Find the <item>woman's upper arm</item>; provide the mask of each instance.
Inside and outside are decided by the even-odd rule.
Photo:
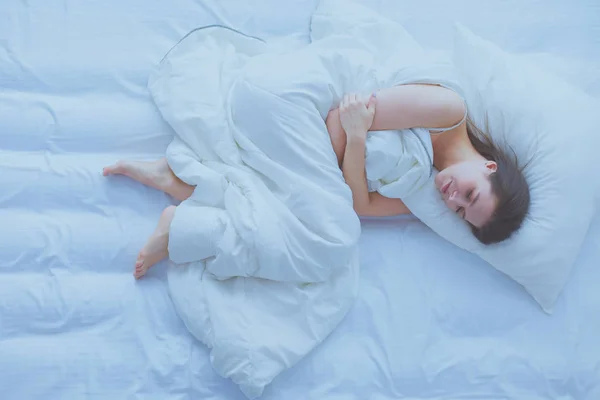
[[[369,195],[369,204],[362,209],[355,210],[360,216],[369,217],[381,217],[405,214],[410,214],[410,211],[400,199],[386,197],[376,192],[371,192]]]
[[[391,88],[383,89],[377,92],[377,105],[374,120],[370,130],[394,130],[414,128],[418,127],[430,129],[441,129],[454,126],[463,120],[466,110],[463,99],[455,91],[436,85],[411,84],[395,86]]]

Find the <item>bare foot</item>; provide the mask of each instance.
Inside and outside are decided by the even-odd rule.
[[[174,177],[172,174],[165,158],[160,159],[152,162],[136,161],[130,161],[122,160],[113,165],[103,168],[103,176],[114,175],[125,175],[145,185],[161,190],[171,185]]]
[[[136,279],[140,279],[147,272],[150,267],[168,257],[168,246],[169,230],[172,219],[173,219],[176,207],[174,206],[169,206],[162,212],[156,229],[149,238],[145,245],[139,253],[135,266],[134,275]]]
[[[168,164],[166,158],[161,159],[151,162],[120,160],[116,164],[103,168],[103,176],[114,175],[125,175],[143,184],[162,191],[172,196],[178,200],[182,201],[190,197],[194,190],[194,186],[188,185],[175,176]]]

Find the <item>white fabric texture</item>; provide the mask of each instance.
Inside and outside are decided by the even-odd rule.
[[[169,289],[176,309],[193,334],[211,349],[211,361],[219,374],[232,379],[249,398],[257,397],[278,373],[294,364],[326,337],[345,315],[356,295],[358,272],[356,245],[360,232],[359,220],[353,212],[350,190],[343,184],[320,113],[310,106],[284,99],[244,78],[248,58],[253,56],[246,38],[223,28],[211,28],[191,34],[171,51],[149,83],[150,91],[163,116],[174,128],[177,134],[166,153],[174,174],[195,187],[194,195],[177,207],[169,238],[169,255],[176,265],[169,270]]]
[[[436,82],[452,87],[452,80],[442,78],[450,71],[430,62],[402,28],[358,5],[344,2],[344,12],[336,12],[342,3],[330,0],[322,2],[312,18],[311,45],[287,51],[271,51],[269,46],[223,27],[210,27],[192,32],[170,51],[149,81],[149,91],[166,121],[173,127],[177,135],[167,150],[167,159],[176,176],[195,187],[194,194],[177,208],[169,236],[169,255],[175,265],[169,272],[169,287],[176,309],[193,334],[212,349],[212,362],[219,374],[234,380],[248,397],[257,397],[278,373],[296,363],[326,337],[344,317],[356,295],[358,272],[356,246],[360,231],[359,221],[353,210],[351,193],[343,179],[323,120],[346,92],[366,93],[405,82]],[[401,132],[373,132],[367,143],[367,173],[372,189],[401,198],[415,192],[431,175],[431,146],[427,130],[418,129]],[[382,42],[402,57],[390,57],[380,52]]]
[[[148,78],[166,52],[195,27],[219,24],[271,42],[289,34],[297,46],[309,42],[311,22],[318,0],[257,0],[250,2],[213,0],[29,0],[4,0],[0,7],[0,265],[0,398],[6,399],[246,400],[235,383],[219,376],[211,365],[209,349],[189,333],[175,309],[168,289],[167,262],[159,263],[137,282],[132,274],[137,254],[155,228],[162,209],[177,202],[168,196],[125,177],[102,177],[101,168],[120,159],[154,160],[163,156],[174,135],[170,126],[164,122],[147,91]],[[413,217],[363,220],[359,242],[360,276],[356,301],[340,324],[324,342],[267,386],[260,400],[333,399],[337,400],[558,399],[596,400],[600,398],[600,348],[597,341],[600,328],[600,245],[600,218],[595,218],[577,259],[571,280],[548,316],[520,286],[476,256],[451,244]],[[453,21],[459,21],[475,33],[554,72],[594,98],[600,98],[600,4],[595,0],[565,1],[475,0],[360,0],[367,7],[401,24],[423,47],[444,51],[451,49]],[[586,185],[577,175],[572,179]]]
[[[406,198],[405,203],[417,217],[449,241],[480,256],[496,268],[521,284],[547,312],[551,312],[554,304],[572,275],[572,270],[597,207],[597,194],[600,187],[594,165],[600,145],[600,136],[598,132],[600,102],[535,64],[506,53],[490,42],[478,37],[463,26],[457,26],[452,57],[473,121],[481,127],[488,126],[490,136],[509,153],[513,151],[523,168],[531,193],[530,211],[521,229],[512,238],[496,245],[486,246],[477,241],[458,217],[448,210],[437,194],[433,180],[421,190]]]

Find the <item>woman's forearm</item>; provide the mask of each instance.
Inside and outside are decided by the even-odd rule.
[[[370,200],[365,171],[365,138],[357,135],[348,137],[343,160],[342,171],[346,182],[349,186],[352,192],[354,209],[359,214],[368,207]]]

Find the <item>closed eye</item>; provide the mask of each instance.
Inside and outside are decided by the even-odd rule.
[[[471,201],[472,197],[474,191],[471,188],[467,194],[467,200]]]

